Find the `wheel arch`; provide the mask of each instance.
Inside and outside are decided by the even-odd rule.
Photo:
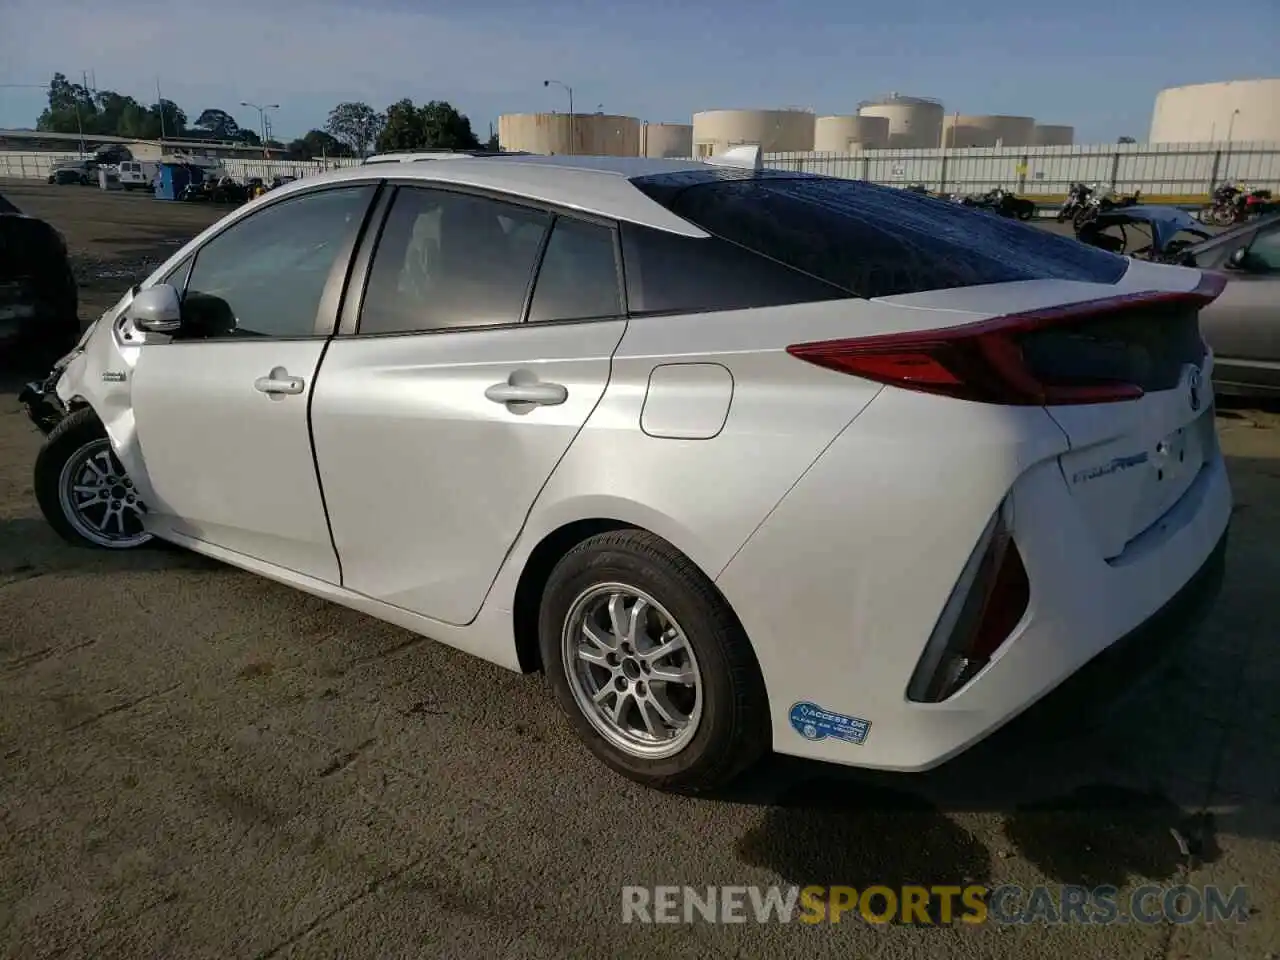
[[[665,525],[645,522],[638,518],[622,519],[629,511],[615,510],[606,515],[588,516],[565,521],[544,534],[524,559],[516,582],[511,606],[512,630],[520,670],[524,673],[540,672],[542,668],[538,634],[539,608],[548,579],[559,560],[580,543],[601,533],[622,530],[638,530],[658,536],[691,562],[706,576],[723,600],[745,636],[746,632],[736,612],[715,583],[717,571],[707,569],[707,564],[698,561],[701,551],[688,549],[684,538],[664,529],[653,529]]]

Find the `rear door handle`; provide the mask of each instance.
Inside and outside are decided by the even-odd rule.
[[[492,385],[485,390],[486,398],[496,403],[513,404],[556,405],[562,404],[567,400],[568,392],[566,386],[556,383],[538,382],[526,384],[503,382]]]
[[[273,396],[301,394],[306,386],[303,378],[288,375],[288,370],[280,366],[272,369],[268,375],[255,380],[254,387],[260,392]]]

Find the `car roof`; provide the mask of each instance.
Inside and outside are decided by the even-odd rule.
[[[500,163],[469,157],[438,159],[429,163],[365,164],[336,170],[298,180],[288,190],[303,190],[321,183],[361,182],[393,178],[398,181],[418,181],[473,187],[687,236],[702,238],[709,234],[651,200],[630,182],[632,178],[699,170],[714,170],[713,165],[691,160],[671,160],[624,157],[510,155]]]

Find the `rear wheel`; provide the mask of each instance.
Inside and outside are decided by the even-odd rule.
[[[574,547],[554,568],[543,596],[539,628],[541,651],[549,682],[576,733],[599,759],[626,777],[649,786],[691,792],[711,790],[732,779],[770,747],[768,700],[753,652],[734,615],[709,579],[666,541],[647,532],[631,530],[599,534]]]
[[[115,454],[105,431],[91,409],[86,408],[72,413],[51,432],[36,458],[34,474],[34,488],[38,504],[47,521],[61,537],[74,545],[108,549],[132,549],[150,542],[152,538],[144,527],[145,507]]]

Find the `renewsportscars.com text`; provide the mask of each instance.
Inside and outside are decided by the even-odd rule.
[[[622,888],[622,921],[626,923],[798,923],[812,924],[850,922],[946,925],[953,923],[1018,925],[1041,924],[1129,924],[1245,922],[1249,916],[1247,888],[1185,885],[1165,886],[1150,884],[1124,892],[1113,886],[1088,887],[1075,885],[1023,887],[1014,885],[988,886],[978,885],[890,886],[729,886],[707,887],[671,886],[628,886]]]

